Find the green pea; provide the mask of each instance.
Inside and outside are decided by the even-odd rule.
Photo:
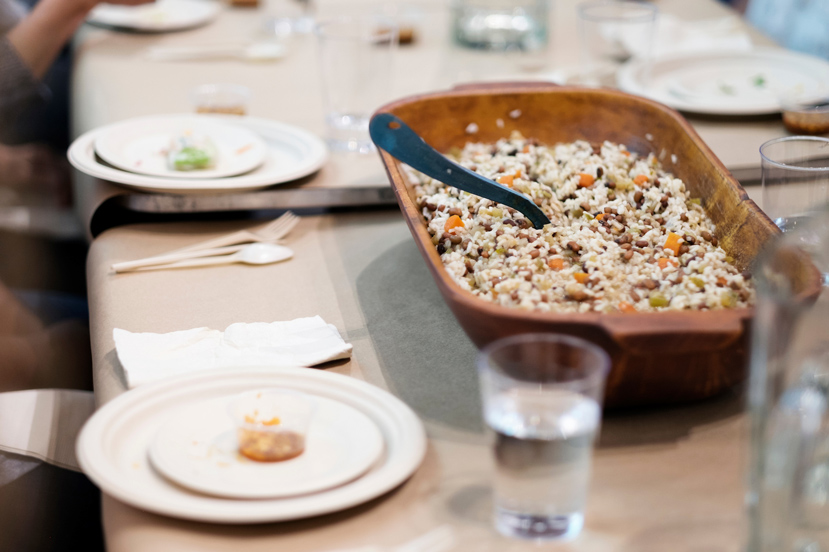
[[[660,307],[665,307],[669,305],[669,300],[660,292],[653,292],[649,298],[649,302],[650,306],[655,308]]]

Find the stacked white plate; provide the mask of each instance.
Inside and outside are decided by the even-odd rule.
[[[77,443],[77,457],[84,472],[105,492],[124,502],[149,511],[180,518],[219,523],[251,523],[281,521],[319,515],[349,508],[377,497],[403,483],[420,465],[426,450],[425,432],[419,419],[404,403],[385,391],[354,378],[310,368],[267,368],[213,371],[173,378],[126,392],[97,411],[82,430]],[[317,409],[306,439],[306,450],[298,457],[280,462],[253,462],[236,451],[234,425],[227,412],[227,405],[242,392],[272,388],[302,391],[313,398]]]
[[[189,29],[204,25],[214,20],[221,10],[220,2],[213,0],[157,0],[153,3],[137,6],[127,6],[102,3],[95,7],[88,16],[87,22],[97,25],[112,28],[143,32],[168,32]]]
[[[237,192],[258,189],[298,179],[319,170],[327,159],[328,153],[324,142],[314,135],[297,127],[263,119],[236,116],[179,114],[136,118],[123,121],[87,132],[74,141],[68,152],[69,161],[75,168],[94,177],[145,191],[168,193],[200,193]],[[185,134],[204,136],[214,144],[218,153],[215,165],[208,169],[186,171],[174,170],[168,166],[167,153],[173,140]]]

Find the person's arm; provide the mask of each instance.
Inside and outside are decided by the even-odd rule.
[[[10,30],[7,36],[9,42],[37,79],[41,79],[63,47],[83,21],[88,13],[101,0],[41,0],[27,17]],[[131,5],[147,3],[153,0],[110,0],[109,3]]]

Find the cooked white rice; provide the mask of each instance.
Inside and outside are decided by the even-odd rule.
[[[548,147],[515,133],[495,144],[472,143],[450,155],[462,165],[486,177],[503,182],[532,199],[553,222],[542,229],[534,229],[520,212],[416,174],[418,203],[446,269],[463,288],[488,301],[519,308],[561,312],[620,312],[731,308],[752,305],[755,296],[747,273],[740,273],[719,245],[714,226],[697,199],[691,198],[683,182],[662,169],[654,155],[643,158],[610,141],[595,148],[585,140]]]

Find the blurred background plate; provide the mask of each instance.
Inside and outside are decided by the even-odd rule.
[[[89,14],[87,22],[98,25],[147,32],[165,32],[189,29],[209,23],[217,16],[221,9],[220,3],[212,0],[156,0],[156,2],[139,6],[125,6],[105,4],[98,5]]]

